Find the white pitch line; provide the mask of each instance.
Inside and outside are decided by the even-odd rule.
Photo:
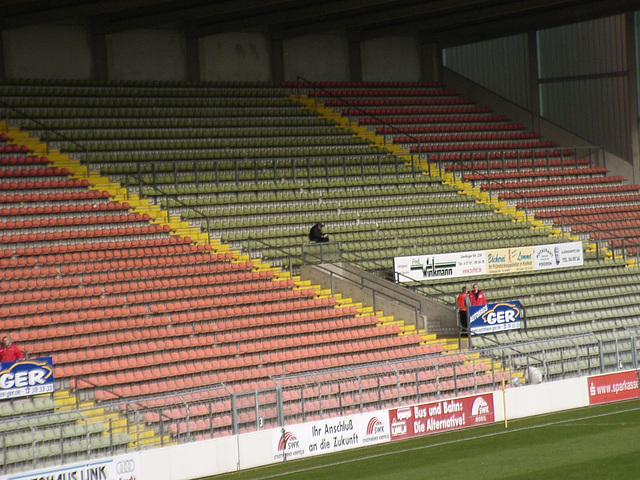
[[[320,465],[296,469],[281,473],[256,477],[247,478],[246,480],[265,480],[285,477],[289,475],[297,474],[351,463],[403,453],[415,451],[464,442],[466,441],[492,437],[510,433],[569,423],[603,417],[640,410],[640,406],[628,409],[586,416],[578,418],[558,421],[529,426],[509,429],[497,432],[489,433],[461,439],[452,440],[402,449],[363,456],[357,458],[327,463]],[[266,468],[271,467],[278,464],[273,464],[263,467]],[[615,423],[607,425],[621,425],[621,423]],[[337,453],[344,453],[347,451],[342,451]],[[315,457],[307,457],[308,460]],[[624,422],[624,424],[629,424],[629,422]]]

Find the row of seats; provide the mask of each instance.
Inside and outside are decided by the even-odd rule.
[[[53,241],[83,239],[102,239],[111,238],[119,236],[126,237],[133,237],[150,235],[163,232],[168,233],[172,228],[168,225],[150,225],[149,226],[82,229],[59,230],[47,232],[16,234],[9,234],[0,238],[0,244],[18,244],[37,243]]]
[[[34,228],[54,227],[92,225],[118,223],[147,222],[151,219],[148,214],[126,213],[128,214],[103,215],[81,216],[68,217],[64,218],[37,218],[22,220],[16,220],[0,221],[0,230],[18,230]]]
[[[0,144],[0,154],[22,154],[29,153],[30,151],[29,147],[25,145],[16,145]]]
[[[595,195],[601,194],[605,194],[633,192],[640,190],[640,186],[636,185],[626,185],[618,184],[607,186],[580,186],[572,188],[562,188],[534,190],[522,189],[512,192],[500,192],[499,194],[501,199],[518,199],[524,197],[531,198],[567,196],[578,197],[585,195],[593,199]],[[587,181],[585,184],[592,183]]]
[[[480,184],[480,188],[486,190],[490,188],[497,190],[527,190],[538,189],[561,186],[585,186],[601,184],[613,184],[617,189],[624,180],[622,176],[613,176],[601,175],[599,176],[583,177],[583,176],[571,178],[566,177],[549,179],[547,178],[533,178],[525,180],[509,180],[494,184],[488,182]]]
[[[342,89],[329,91],[316,89],[311,88],[306,94],[317,97],[347,97],[352,98],[373,97],[377,98],[394,97],[412,97],[445,96],[459,96],[458,92],[454,90],[441,88],[435,89],[411,88],[398,89],[390,88],[377,89],[357,88],[346,90]]]
[[[0,157],[0,165],[31,165],[48,164],[50,160],[46,157],[42,156],[30,156],[15,155],[11,156],[4,156]]]
[[[16,177],[38,177],[61,176],[67,176],[70,172],[65,168],[48,167],[42,168],[29,168],[5,170],[0,170],[0,176],[7,178]]]
[[[548,148],[556,146],[555,142],[549,141],[519,141],[515,140],[511,142],[503,142],[498,140],[494,142],[478,143],[477,142],[457,144],[421,145],[412,145],[409,150],[414,153],[435,153],[457,151],[470,151],[497,150],[501,149],[505,150],[539,148]],[[523,157],[527,155],[524,151]]]
[[[128,96],[120,97],[115,96],[103,97],[78,97],[72,96],[62,97],[51,95],[28,96],[20,98],[20,104],[21,108],[30,107],[49,108],[53,107],[66,108],[161,108],[171,107],[180,108],[190,107],[207,108],[252,108],[275,107],[291,105],[286,99],[276,96],[254,97],[256,98],[203,96],[180,98],[159,96],[153,97],[132,97]]]
[[[629,194],[619,193],[614,195],[601,195],[597,197],[589,196],[575,196],[567,195],[561,198],[538,200],[530,200],[526,206],[524,202],[517,202],[517,207],[523,209],[528,206],[529,210],[543,209],[546,211],[554,211],[553,215],[557,216],[562,215],[562,211],[557,209],[560,207],[576,207],[581,205],[592,206],[595,204],[605,207],[607,205],[616,206],[634,203],[640,201],[640,195],[636,194]]]
[[[111,197],[109,191],[87,190],[83,189],[73,190],[66,190],[62,187],[64,191],[56,192],[46,192],[40,191],[40,193],[14,193],[0,194],[0,204],[4,203],[11,204],[19,204],[27,202],[32,203],[39,202],[45,204],[49,204],[49,202],[88,200],[101,199],[107,199]],[[80,187],[85,187],[84,182],[81,181]]]
[[[27,107],[21,108],[22,113],[30,118],[45,122],[50,119],[67,118],[91,118],[109,116],[118,117],[149,118],[174,116],[178,118],[186,118],[221,117],[227,118],[259,116],[284,117],[299,117],[312,116],[313,112],[299,109],[284,102],[280,102],[275,105],[269,106],[253,106],[249,108],[235,107],[224,109],[224,107],[216,107],[205,109],[200,109],[195,106],[191,107],[164,107],[153,109],[138,107],[121,107],[112,109],[108,107],[89,107],[75,106]],[[29,152],[28,148],[10,146],[5,152]]]
[[[465,124],[460,125],[456,124],[417,126],[399,126],[379,127],[375,129],[376,134],[388,135],[407,134],[438,134],[468,132],[484,132],[503,131],[507,132],[525,129],[521,124],[499,123],[486,123],[473,124],[469,125]]]
[[[428,88],[443,88],[442,82],[434,81],[413,81],[409,82],[405,81],[357,81],[353,82],[339,81],[320,81],[316,82],[298,81],[284,81],[281,86],[291,88],[295,87],[306,88],[348,88],[352,89],[373,88],[393,89],[400,88],[417,88],[421,89]]]
[[[203,129],[219,131],[211,133],[215,136],[220,136],[225,131],[231,130],[243,136],[246,129],[268,129],[280,127],[292,128],[296,129],[320,126],[334,126],[333,121],[312,116],[276,117],[269,116],[259,117],[208,117],[186,118],[159,117],[105,117],[93,117],[79,118],[59,117],[46,119],[47,127],[54,131],[50,134],[53,140],[64,139],[69,131],[77,130],[84,131],[91,131],[92,135],[107,139],[109,134],[114,129],[129,129],[145,130],[153,132],[159,129],[164,131],[176,129],[180,132]],[[22,127],[31,130],[37,130],[41,128],[40,120],[36,121],[25,120]]]
[[[487,169],[487,164],[480,161],[493,160],[500,160],[500,162],[492,162],[488,167],[495,169],[504,169],[508,168],[515,169],[537,167],[548,167],[580,165],[589,165],[589,160],[581,158],[573,158],[574,150],[542,149],[538,150],[529,150],[481,152],[465,153],[466,152],[434,155],[430,155],[429,159],[433,161],[450,162],[473,162],[468,164],[453,164],[448,170],[464,171],[476,169],[483,170]],[[516,162],[505,162],[505,160],[512,160],[516,158]],[[536,160],[541,158],[545,160]]]
[[[475,182],[480,181],[483,188],[486,180],[496,180],[503,184],[505,179],[534,179],[537,177],[548,180],[557,178],[560,180],[568,180],[573,181],[573,177],[578,176],[582,178],[596,178],[607,173],[605,167],[583,167],[547,168],[555,165],[547,165],[542,162],[533,165],[529,162],[528,166],[532,170],[517,170],[514,168],[518,165],[513,162],[504,165],[499,163],[474,165],[474,170],[479,171],[485,170],[488,173],[465,173],[465,180],[471,182],[475,187]],[[536,171],[536,167],[545,169],[541,171]],[[499,183],[496,188],[501,188]],[[448,170],[454,170],[453,166]]]
[[[452,142],[462,142],[477,141],[481,140],[485,141],[500,140],[514,140],[523,139],[540,138],[539,134],[528,132],[520,132],[516,133],[489,133],[447,134],[438,134],[427,136],[422,135],[414,137],[405,136],[393,138],[393,142],[397,144],[412,143],[429,143]]]
[[[95,213],[120,212],[124,210],[128,211],[130,207],[129,203],[125,202],[114,202],[102,200],[98,200],[91,203],[79,204],[48,205],[36,206],[22,206],[0,207],[0,216],[5,217],[21,217],[25,216],[28,218],[31,216],[35,217],[53,214],[70,214]]]
[[[86,151],[99,152],[135,150],[208,149],[258,149],[259,154],[261,149],[276,147],[303,147],[310,149],[315,147],[366,144],[366,140],[355,140],[347,135],[316,135],[312,136],[282,137],[278,136],[272,138],[268,137],[260,137],[233,139],[226,138],[214,139],[210,138],[202,139],[181,138],[141,140],[126,139],[114,144],[111,139],[107,141],[77,140],[63,148],[66,152]]]
[[[360,125],[371,126],[395,124],[400,125],[418,125],[422,124],[427,125],[432,124],[455,123],[470,123],[474,124],[486,122],[503,122],[507,120],[507,116],[488,114],[483,115],[461,114],[453,114],[447,115],[446,110],[437,115],[431,115],[415,117],[364,117],[359,119],[358,122]]]
[[[131,127],[113,127],[106,131],[101,129],[97,130],[86,128],[70,128],[64,124],[60,124],[64,133],[60,135],[60,140],[89,141],[100,141],[120,139],[124,141],[131,140],[138,140],[142,138],[158,141],[189,140],[209,139],[219,137],[224,138],[229,136],[228,128],[221,126],[215,129],[200,127],[175,127],[169,130],[161,126]],[[324,138],[338,138],[353,135],[349,130],[342,130],[336,131],[334,127],[323,122],[318,121],[314,123],[297,124],[292,126],[286,125],[271,125],[243,127],[239,126],[234,127],[234,135],[238,138],[237,143],[243,138],[251,139],[253,143],[259,143],[261,139],[287,138],[312,140],[319,137]]]
[[[395,108],[357,109],[358,110],[345,109],[341,110],[344,116],[352,116],[368,118],[372,117],[403,116],[405,119],[407,115],[423,116],[421,115],[452,114],[469,114],[488,113],[491,111],[487,107],[471,106],[466,103],[461,106],[414,107],[412,108]]]
[[[569,221],[574,217],[587,216],[595,216],[596,219],[602,215],[620,215],[626,217],[630,216],[637,212],[640,212],[640,205],[634,204],[624,204],[620,205],[614,205],[598,207],[594,206],[571,209],[565,209],[562,213],[555,211],[541,211],[536,213],[536,217],[541,218],[551,218],[557,224],[562,216]]]

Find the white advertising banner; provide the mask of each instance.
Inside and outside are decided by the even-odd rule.
[[[396,282],[400,283],[433,279],[447,279],[483,275],[498,275],[512,273],[579,266],[583,265],[583,249],[582,242],[565,243],[530,246],[440,254],[403,256],[394,258],[394,274]]]
[[[485,251],[479,251],[461,252],[442,254],[405,256],[394,258],[394,271],[397,282],[421,281],[429,279],[453,278],[486,274],[487,264]]]
[[[278,461],[301,458],[320,454],[337,452],[354,448],[382,443],[390,441],[390,433],[388,412],[384,410],[362,414],[339,417],[283,427],[281,430],[273,429],[272,440],[273,461]]]
[[[534,269],[537,270],[581,266],[584,260],[582,242],[570,242],[572,243],[551,244],[536,246],[534,248]]]

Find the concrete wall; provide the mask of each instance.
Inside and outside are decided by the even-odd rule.
[[[361,49],[363,81],[421,81],[420,57],[418,40],[414,37],[386,37],[362,42]]]
[[[349,66],[348,43],[346,37],[339,35],[311,35],[284,40],[283,44],[284,64],[284,79],[294,81],[300,76],[308,80],[349,81]]]
[[[182,81],[186,80],[185,42],[184,38],[176,32],[168,30],[134,30],[107,36],[107,47],[109,62],[109,80],[132,80],[149,81],[153,80],[166,81]]]
[[[35,27],[27,27],[2,31],[5,63],[5,76],[9,78],[44,79],[91,79],[92,66],[90,36],[84,27],[59,25],[44,25]]]
[[[245,32],[241,33],[236,32],[200,38],[200,56],[201,78],[205,81],[270,81],[269,51],[264,36],[258,33]]]
[[[2,30],[6,78],[91,79],[94,68],[92,54],[92,37],[87,27],[71,25],[42,25],[25,28]],[[104,68],[110,80],[171,81],[185,81],[187,65],[186,39],[181,32],[164,29],[141,29],[109,34],[105,36],[107,64]],[[273,81],[271,49],[268,37],[258,32],[232,32],[204,37],[198,40],[200,79],[206,81]],[[312,80],[348,81],[350,77],[349,43],[346,36],[338,33],[302,36],[284,40],[282,46],[284,79],[294,81],[299,76]],[[420,81],[419,49],[417,39],[412,37],[389,37],[362,42],[360,48],[364,80],[381,81]]]

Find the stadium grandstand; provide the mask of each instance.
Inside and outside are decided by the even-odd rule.
[[[532,380],[526,374],[534,366],[544,382],[637,367],[640,320],[640,177],[637,61],[640,19],[636,1],[470,2],[311,2],[303,6],[285,2],[188,2],[151,0],[138,2],[1,2],[0,71],[0,331],[28,354],[28,360],[3,364],[0,404],[0,476],[118,455],[252,433],[296,424],[517,387]],[[537,270],[515,267],[477,275],[405,277],[397,269],[399,258],[443,258],[468,252],[531,252],[578,244],[580,264]],[[520,302],[523,328],[472,335],[457,323],[456,297],[462,286],[478,283],[491,303]],[[309,243],[309,228],[321,220],[331,242]]]

